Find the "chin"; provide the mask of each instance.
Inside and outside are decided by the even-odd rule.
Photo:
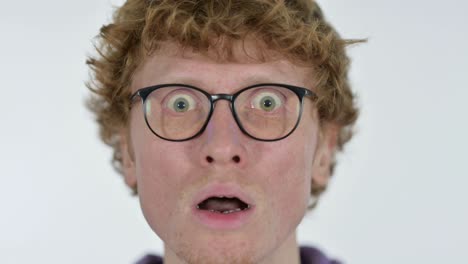
[[[237,250],[230,248],[198,248],[196,249],[192,247],[188,251],[180,250],[176,253],[177,257],[187,263],[194,264],[244,264],[257,263],[260,261],[260,257],[255,255],[254,254],[253,250]]]
[[[261,243],[260,239],[256,239],[252,237],[243,237],[236,234],[222,234],[210,235],[206,234],[201,237],[195,237],[191,239],[187,239],[179,240],[177,245],[166,245],[166,250],[177,249],[174,252],[178,259],[184,263],[195,264],[242,264],[259,263],[268,253],[265,248],[259,247]],[[269,243],[263,243],[264,246]]]

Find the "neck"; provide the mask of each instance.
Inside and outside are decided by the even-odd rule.
[[[285,263],[296,264],[300,264],[300,254],[299,247],[296,240],[296,234],[294,231],[282,244],[263,260],[259,263],[264,264],[281,264]]]

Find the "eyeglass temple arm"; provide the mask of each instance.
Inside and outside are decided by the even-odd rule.
[[[140,96],[140,91],[138,91],[136,92],[130,96],[130,103],[129,107],[130,109],[133,105],[138,99],[139,98],[143,99],[141,95]]]
[[[307,89],[304,89],[305,93],[304,92],[304,96],[309,97],[313,100],[314,100],[314,101],[318,99],[318,98],[317,94]]]

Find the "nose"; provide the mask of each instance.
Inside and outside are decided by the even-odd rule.
[[[227,166],[242,167],[246,165],[247,161],[247,152],[245,148],[245,143],[248,139],[242,132],[235,121],[229,106],[229,102],[223,100],[217,102],[213,113],[205,130],[200,139],[202,144],[200,153],[201,163],[205,166]]]

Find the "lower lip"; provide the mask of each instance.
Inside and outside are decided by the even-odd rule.
[[[193,213],[198,221],[203,225],[211,229],[222,230],[231,230],[238,229],[242,227],[247,224],[249,219],[253,213],[254,207],[252,207],[243,211],[235,212],[227,214],[212,212],[206,210],[202,210],[195,208],[194,209]]]

